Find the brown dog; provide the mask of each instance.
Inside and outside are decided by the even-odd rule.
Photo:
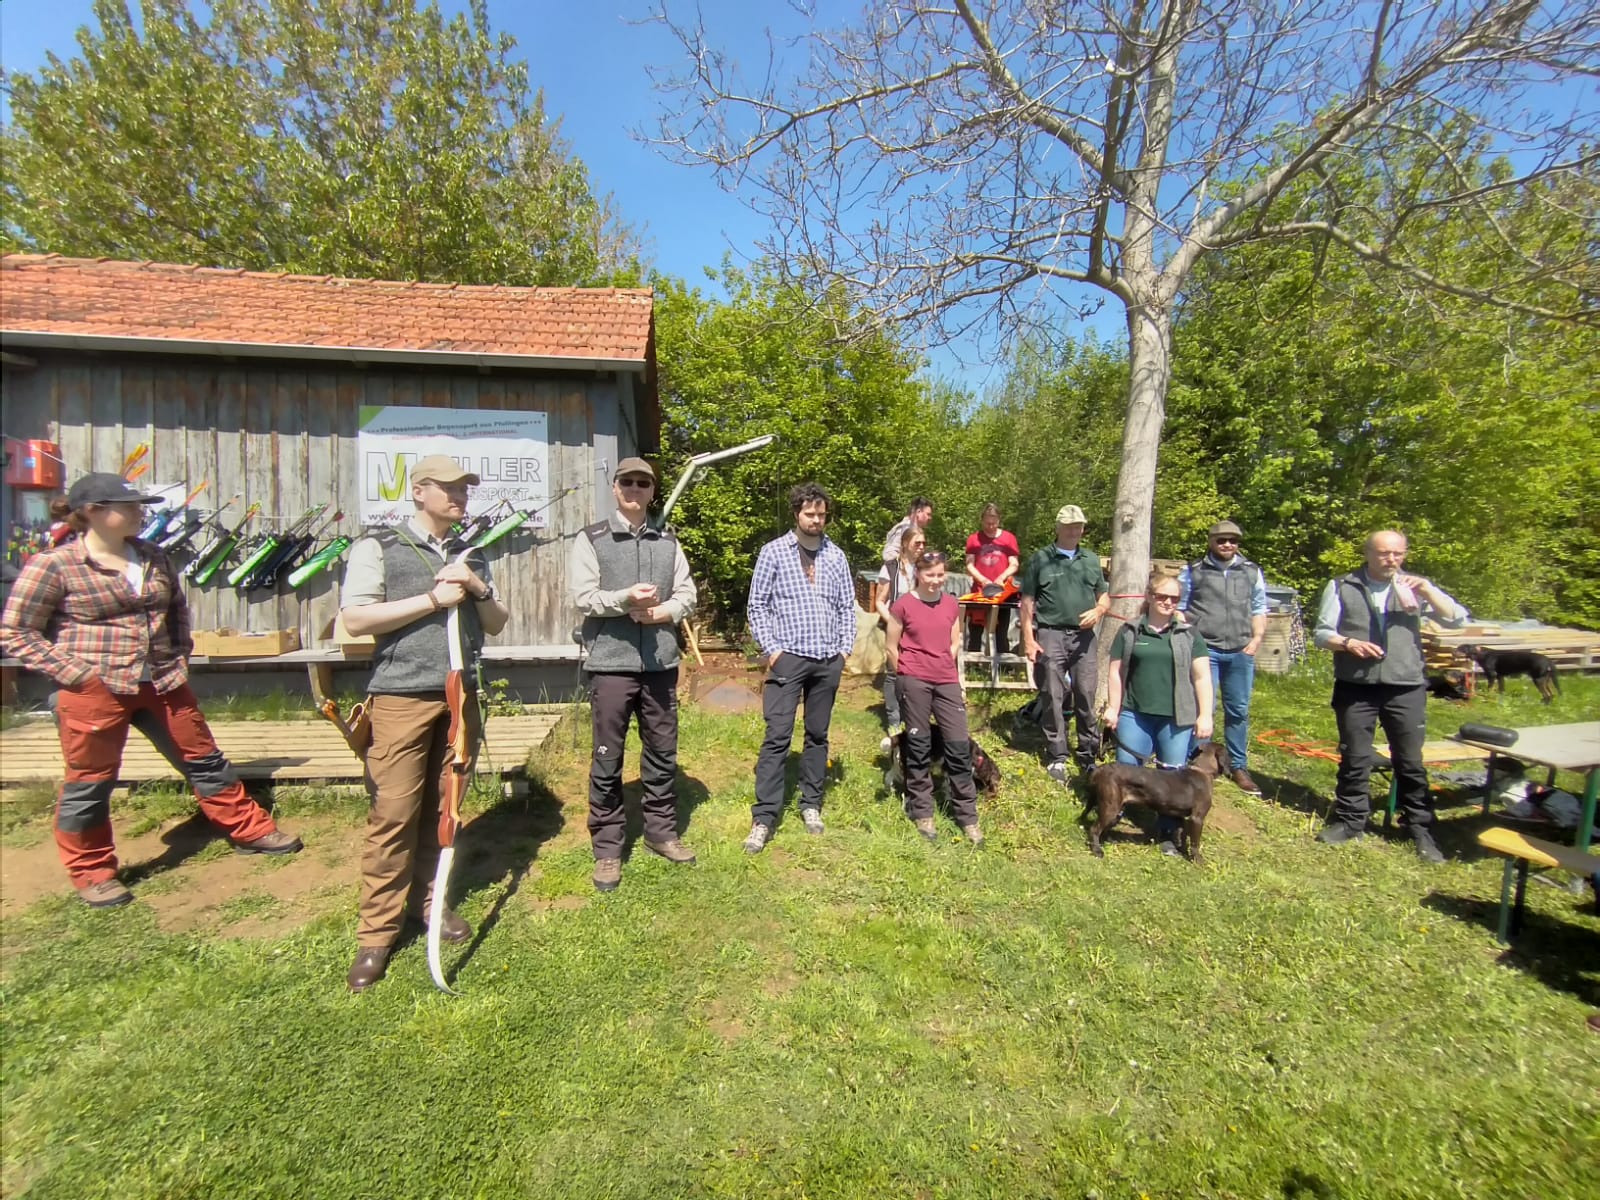
[[[1126,804],[1141,804],[1163,815],[1184,818],[1179,840],[1180,848],[1196,865],[1203,862],[1200,850],[1201,833],[1212,802],[1212,789],[1215,778],[1228,770],[1229,761],[1223,743],[1207,742],[1187,767],[1177,771],[1146,768],[1114,763],[1095,766],[1088,782],[1097,800],[1098,817],[1089,834],[1090,850],[1102,858],[1101,836],[1118,822]]]

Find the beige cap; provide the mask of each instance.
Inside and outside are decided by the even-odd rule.
[[[658,479],[655,470],[647,461],[639,457],[628,457],[619,462],[613,476],[613,482],[626,474],[642,474],[647,475],[653,480]]]
[[[1055,518],[1056,524],[1086,524],[1086,518],[1082,509],[1075,505],[1068,504],[1061,507],[1058,511]]]
[[[481,482],[479,476],[466,470],[455,460],[447,455],[433,454],[419,460],[410,468],[410,478],[413,484],[426,480],[430,480],[441,485],[465,481],[468,485],[477,486]]]

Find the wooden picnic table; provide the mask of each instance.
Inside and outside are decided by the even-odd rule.
[[[1516,729],[1517,739],[1512,746],[1498,746],[1457,735],[1456,740],[1465,745],[1479,747],[1488,751],[1485,812],[1488,807],[1488,787],[1492,782],[1496,755],[1501,755],[1559,770],[1587,773],[1582,812],[1573,845],[1578,851],[1586,851],[1592,839],[1597,799],[1600,794],[1600,721],[1529,727]]]

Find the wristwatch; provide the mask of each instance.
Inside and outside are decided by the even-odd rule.
[[[475,596],[474,599],[476,603],[490,602],[498,599],[498,594],[497,587],[492,583],[486,586],[484,593],[480,596]]]

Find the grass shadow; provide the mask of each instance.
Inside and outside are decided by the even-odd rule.
[[[191,816],[161,834],[161,841],[166,847],[158,856],[136,863],[124,864],[118,875],[126,885],[130,886],[180,866],[203,851],[214,841],[220,840],[224,837],[202,812],[195,811]]]
[[[700,779],[679,772],[676,781],[676,833],[680,836],[687,834],[694,811],[711,797],[710,790]],[[635,843],[642,837],[644,832],[642,808],[643,784],[636,778],[623,786],[623,804],[625,816],[624,861],[630,857]]]
[[[525,799],[503,798],[465,827],[457,843],[462,865],[451,881],[450,892],[456,899],[507,877],[507,883],[478,923],[473,935],[446,975],[451,982],[468,963],[500,919],[508,902],[515,896],[543,846],[559,835],[565,826],[563,804],[542,779],[530,774],[527,779],[529,793]]]
[[[1502,965],[1530,973],[1548,987],[1572,994],[1587,1006],[1600,1006],[1600,931],[1563,918],[1525,908],[1516,942],[1501,952],[1497,961]],[[1498,902],[1436,891],[1423,898],[1422,905],[1436,912],[1475,925],[1493,933],[1497,920]],[[1580,915],[1585,907],[1594,908],[1592,899],[1572,897],[1572,915]]]

